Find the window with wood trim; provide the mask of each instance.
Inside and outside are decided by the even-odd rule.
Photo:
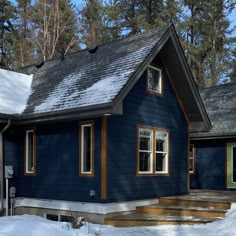
[[[90,176],[94,175],[94,123],[93,121],[90,121],[86,122],[81,122],[80,125],[80,175]]]
[[[156,131],[155,134],[155,140],[156,144],[155,148],[156,162],[156,166],[155,171],[159,173],[167,173],[168,163],[168,133],[166,132],[161,131]]]
[[[147,91],[150,93],[160,95],[162,94],[162,74],[161,69],[158,68],[153,66],[148,66],[147,71]]]
[[[25,170],[24,169],[25,175],[35,175],[36,173],[36,131],[32,129],[33,130],[26,130],[25,133]]]
[[[194,144],[190,144],[189,149],[189,173],[194,174],[195,172],[195,148]]]
[[[169,151],[169,132],[166,130],[144,127],[138,127],[138,152],[137,150],[138,156],[138,174],[168,174]]]

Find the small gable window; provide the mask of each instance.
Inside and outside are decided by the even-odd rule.
[[[166,130],[159,129],[146,127],[138,127],[138,174],[168,174],[169,149],[169,132]]]
[[[147,71],[147,91],[150,93],[160,95],[162,94],[162,74],[161,69],[158,68],[153,66],[148,66]]]
[[[25,137],[25,171],[25,175],[35,175],[36,173],[36,131],[34,130],[26,130]]]
[[[94,166],[93,168],[94,162],[94,123],[93,121],[90,121],[86,122],[81,122],[80,125],[80,175],[89,176],[93,176],[94,174]]]

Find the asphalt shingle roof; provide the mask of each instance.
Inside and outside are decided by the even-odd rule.
[[[36,68],[34,65],[24,69],[24,72],[29,74],[33,73],[34,75],[31,90],[31,94],[28,100],[27,106],[23,114],[26,115],[66,110],[104,104],[112,103],[116,97],[129,80],[132,75],[147,57],[163,36],[168,28],[164,28],[159,30],[136,35],[111,43],[99,46],[96,52],[92,54],[87,50],[83,50],[73,54],[68,55],[63,59],[57,59],[46,61],[41,68]]]
[[[208,114],[212,125],[212,127],[209,132],[203,132],[195,133],[191,136],[196,137],[202,137],[225,136],[236,136],[236,82],[227,84],[216,86],[205,89],[200,92],[202,98]]]

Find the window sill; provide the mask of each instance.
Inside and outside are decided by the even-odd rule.
[[[156,96],[163,96],[163,94],[161,91],[160,93],[147,89],[146,90],[147,94],[150,94]]]
[[[25,172],[24,175],[25,176],[36,176],[36,175],[35,171],[34,173],[29,173]]]
[[[84,173],[80,173],[79,176],[82,177],[95,177],[94,173],[87,173],[89,174]]]
[[[169,173],[146,173],[148,174],[142,173],[137,173],[136,176],[169,176]]]

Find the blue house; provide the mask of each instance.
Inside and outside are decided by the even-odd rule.
[[[0,72],[0,80],[5,81],[0,89],[0,161],[1,187],[4,183],[6,175],[3,167],[6,165],[14,168],[13,178],[7,178],[10,187],[16,187],[16,213],[31,213],[44,214],[75,211],[101,215],[119,211],[132,210],[135,206],[155,203],[159,197],[184,194],[188,193],[190,186],[188,166],[188,155],[190,132],[209,132],[211,124],[187,63],[176,33],[174,27],[170,27],[135,35],[121,40],[71,54],[61,58],[51,60],[24,68],[21,73],[9,72],[8,81],[5,74]],[[3,186],[1,192],[1,207],[3,207]],[[17,94],[24,88],[24,94]]]
[[[195,132],[191,134],[191,167],[192,165],[191,174],[191,188],[204,189],[214,189],[225,190],[227,189],[232,190],[236,188],[236,91],[236,83],[231,83],[208,88],[201,91],[201,95],[212,125],[211,129],[207,132]]]

